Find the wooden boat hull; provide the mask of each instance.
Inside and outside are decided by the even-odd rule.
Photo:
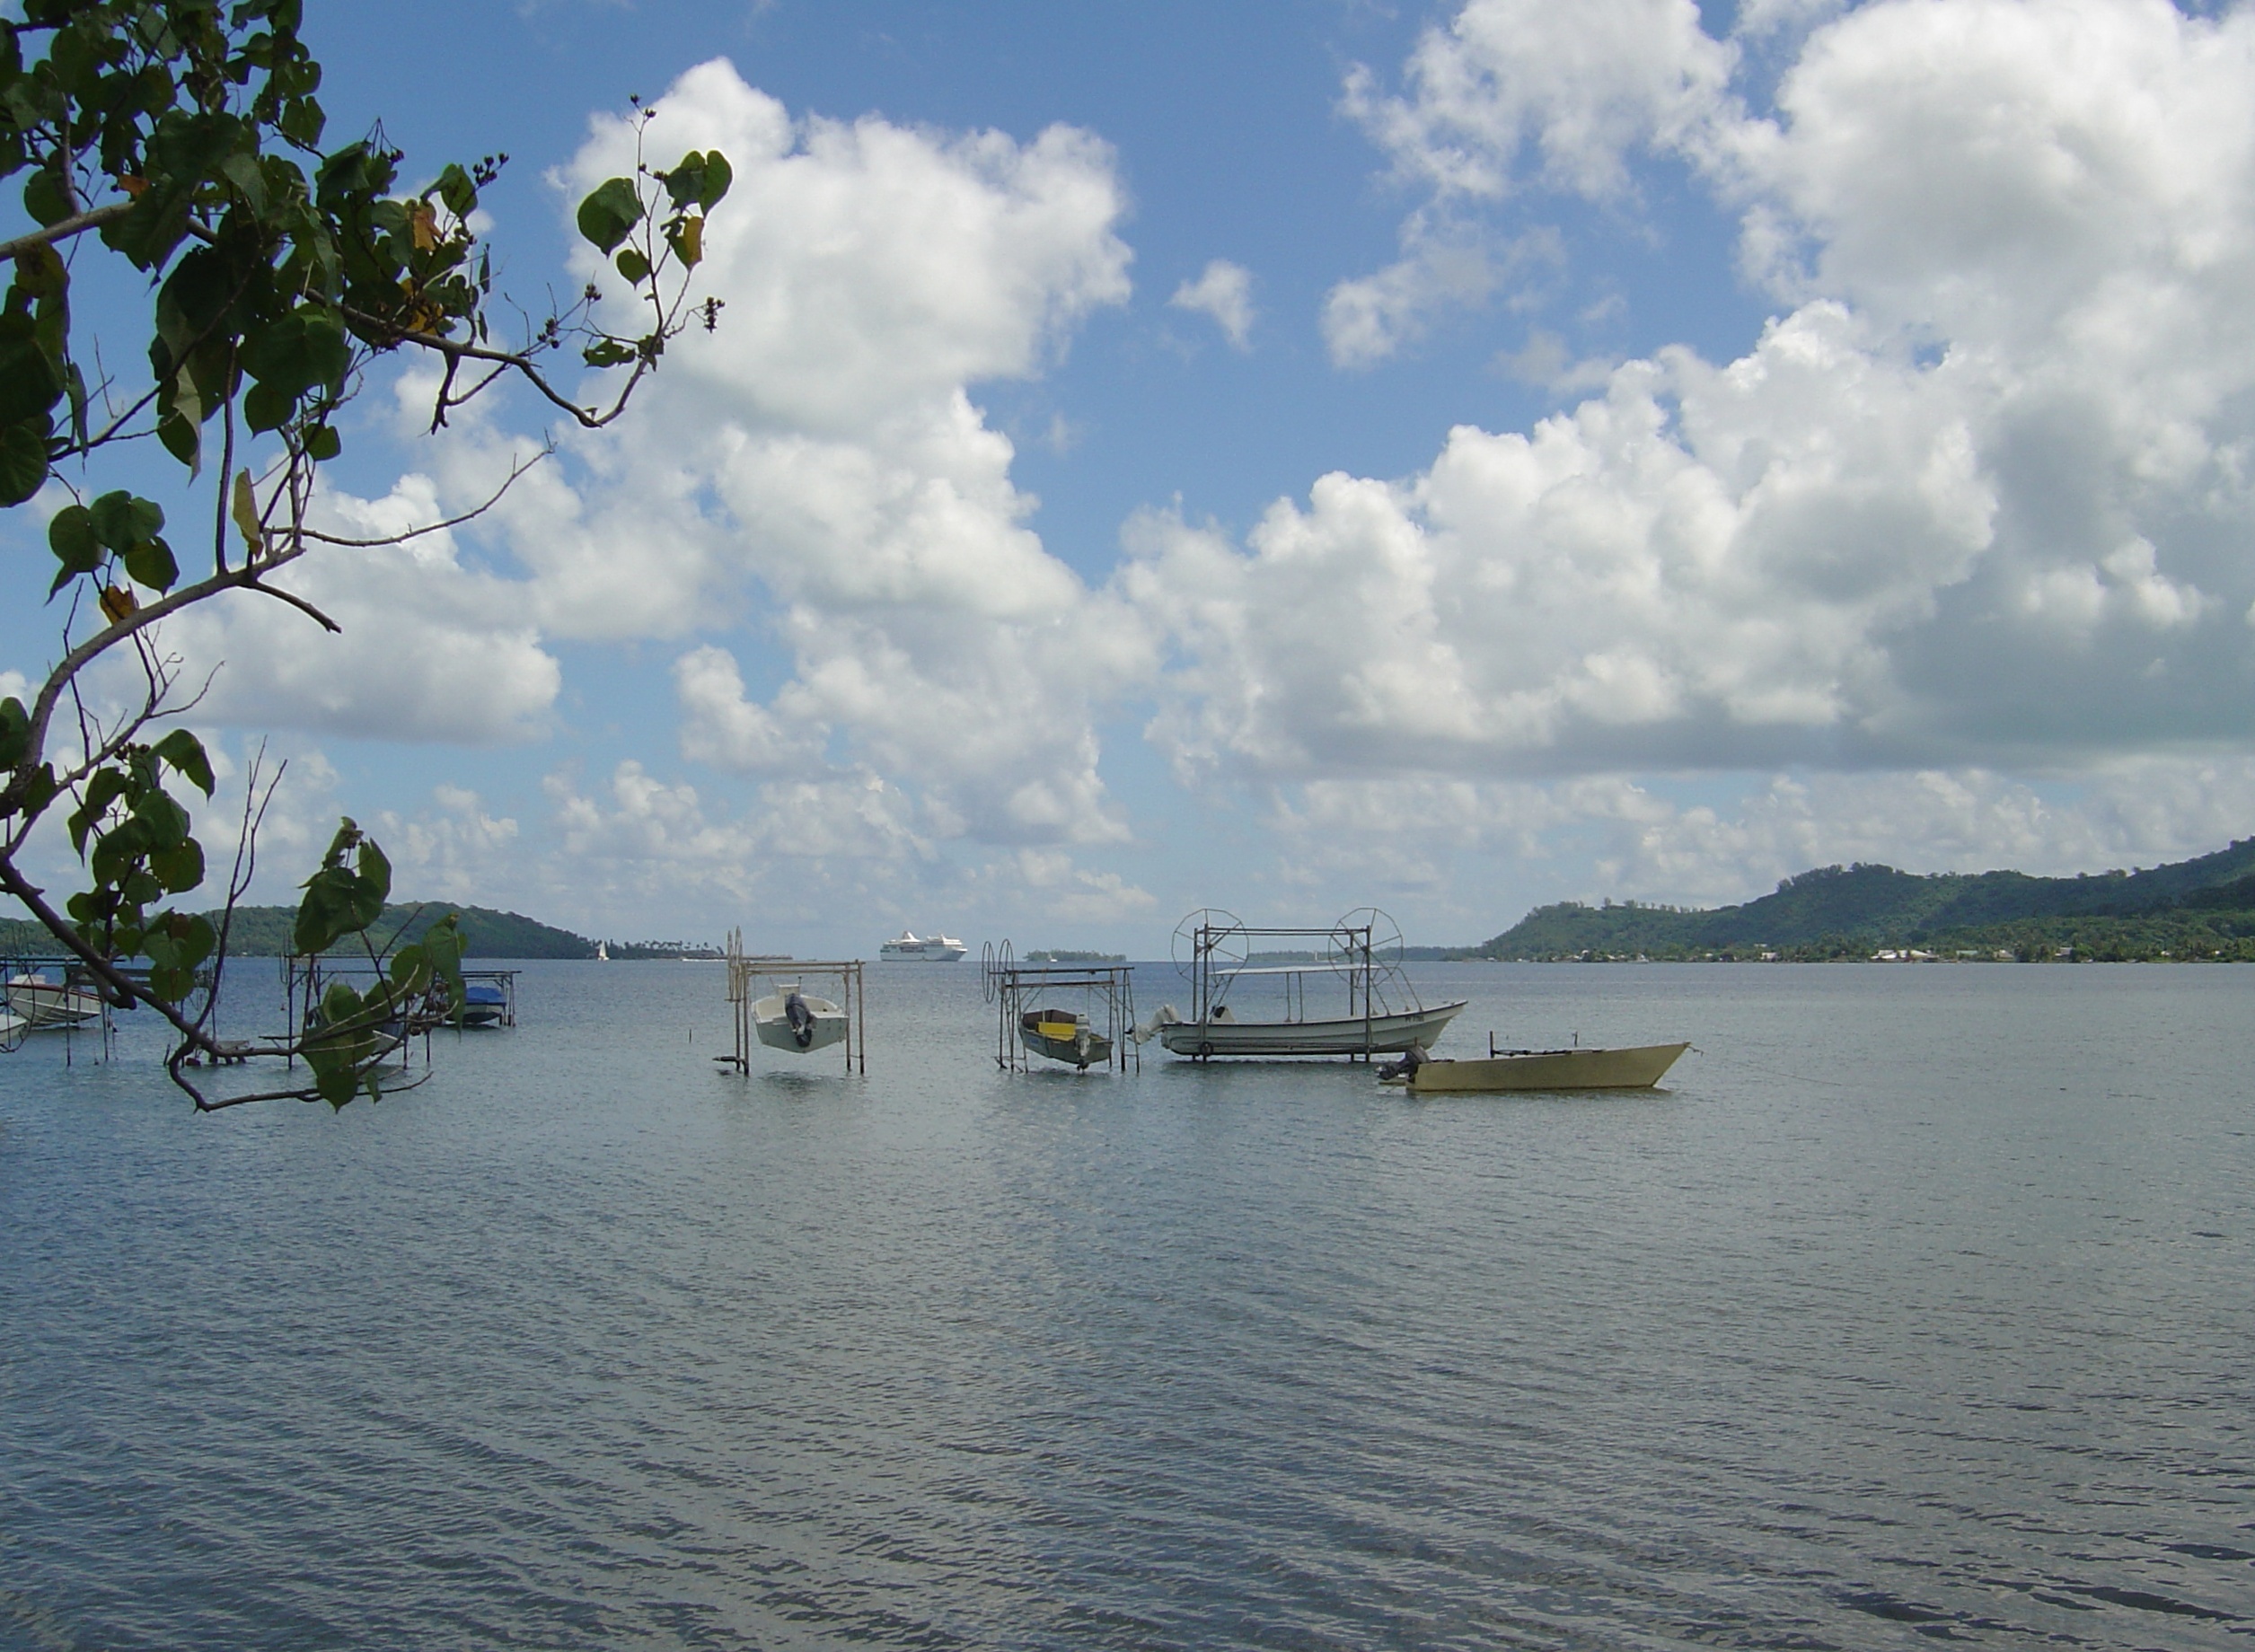
[[[1408,1087],[1418,1094],[1541,1092],[1652,1088],[1689,1045],[1680,1042],[1655,1046],[1618,1049],[1579,1048],[1561,1050],[1510,1052],[1487,1059],[1427,1060],[1407,1080]]]
[[[1175,1022],[1158,1029],[1163,1047],[1181,1057],[1336,1056],[1403,1053],[1414,1044],[1429,1048],[1466,1005],[1459,1001],[1431,1008],[1374,1016],[1294,1022]]]
[[[751,1017],[755,1035],[761,1044],[792,1054],[805,1054],[837,1044],[845,1038],[848,1027],[847,1016],[836,1003],[822,998],[801,994],[803,1005],[813,1014],[813,1024],[806,1041],[800,1041],[797,1031],[791,1025],[787,1008],[788,994],[777,993],[759,998],[751,1005]]]

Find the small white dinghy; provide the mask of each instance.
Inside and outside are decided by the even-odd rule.
[[[805,1053],[835,1045],[846,1037],[848,1018],[838,1004],[820,997],[803,995],[796,983],[782,983],[776,991],[752,1002],[751,1017],[757,1040],[765,1046],[792,1053]]]

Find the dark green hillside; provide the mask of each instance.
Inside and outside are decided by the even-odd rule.
[[[392,905],[370,934],[382,944],[393,944],[395,939],[412,940],[449,911],[459,911],[467,944],[466,955],[478,958],[582,959],[595,956],[594,942],[518,914],[436,902],[422,906]],[[233,916],[229,942],[230,954],[240,957],[280,956],[288,952],[295,918],[294,907],[239,907]],[[29,919],[0,919],[0,953],[48,955],[61,950],[44,930]],[[208,914],[216,925],[220,914]]]
[[[2065,946],[2081,956],[2255,956],[2255,838],[2207,856],[2152,869],[2072,878],[2042,878],[2011,871],[1916,875],[1881,866],[1820,868],[1784,880],[1773,893],[1737,906],[1699,911],[1642,905],[1561,903],[1538,909],[1476,950],[1484,956],[1520,959],[1621,956],[1759,955],[1765,949],[1796,957],[1852,956],[1886,946],[2054,956]]]
[[[480,907],[433,902],[419,906],[391,904],[370,936],[381,942],[410,941],[448,912],[459,912],[466,943],[465,956],[486,958],[593,958],[594,942],[524,916]],[[288,952],[295,909],[284,907],[238,908],[230,936],[230,952],[242,956],[278,956]]]

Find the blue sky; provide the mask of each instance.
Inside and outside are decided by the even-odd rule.
[[[380,120],[416,169],[505,149],[513,160],[486,204],[506,284],[529,297],[580,281],[568,204],[617,165],[628,95],[657,100],[655,151],[718,145],[738,167],[707,266],[723,327],[679,350],[624,428],[565,449],[486,522],[403,554],[306,568],[304,585],[349,620],[333,644],[271,608],[176,626],[184,657],[227,664],[195,719],[238,764],[261,731],[293,769],[267,838],[270,893],[285,888],[341,811],[379,828],[408,893],[506,905],[596,934],[709,936],[736,923],[765,947],[863,953],[899,927],[1150,953],[1190,907],[1311,922],[1376,901],[1419,941],[1476,941],[1552,899],[1739,900],[1828,861],[2072,872],[2198,854],[2249,830],[2255,338],[2241,313],[2255,251],[2255,19],[2130,0],[1782,0],[1139,6],[609,4],[308,5],[335,140]],[[543,428],[532,404],[499,399],[437,442],[411,431],[412,382],[366,397],[330,505],[346,521],[399,527],[463,506]],[[0,625],[0,668],[37,674],[52,619],[21,601]]]

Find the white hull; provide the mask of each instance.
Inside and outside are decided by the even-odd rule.
[[[879,961],[886,962],[955,962],[966,955],[968,949],[962,942],[942,936],[920,940],[910,934],[883,945],[879,952]]]
[[[5,995],[10,1010],[28,1022],[32,1030],[75,1027],[99,1019],[102,1008],[99,995],[89,988],[60,986],[32,977],[19,977],[8,982]]]
[[[1162,1044],[1172,1053],[1184,1056],[1336,1056],[1403,1053],[1414,1044],[1429,1048],[1466,1004],[1460,1001],[1426,1009],[1361,1017],[1291,1022],[1244,1022],[1220,1020],[1200,1024],[1176,1022],[1158,1029]]]
[[[756,999],[750,1007],[754,1034],[762,1045],[794,1054],[804,1054],[835,1045],[846,1037],[848,1019],[837,1003],[802,994],[802,1003],[813,1017],[811,1031],[803,1043],[788,1014],[788,993],[776,993]]]

